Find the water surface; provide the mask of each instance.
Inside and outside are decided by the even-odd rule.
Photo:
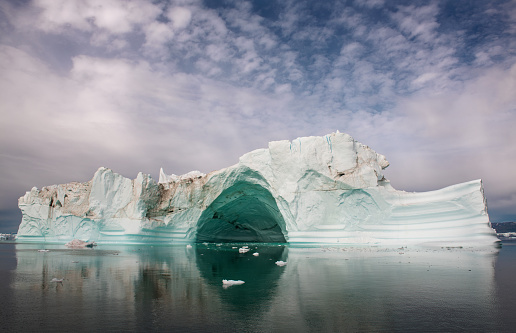
[[[60,245],[0,243],[0,296],[2,300],[1,323],[5,331],[150,331],[213,332],[261,332],[268,331],[325,332],[365,331],[403,332],[442,331],[509,332],[514,325],[516,290],[513,283],[516,270],[516,247],[508,244],[499,251],[494,249],[487,251],[451,248],[424,249],[420,248],[387,249],[366,247],[290,247],[279,244],[247,244],[252,250],[243,254],[236,249],[243,244],[193,244],[192,249],[184,246],[99,246],[93,249],[68,249]],[[245,284],[226,288],[222,285],[222,279],[244,280]],[[280,268],[274,263],[280,259],[288,264]],[[60,282],[51,282],[55,278],[64,280]],[[46,248],[50,252],[38,252]]]

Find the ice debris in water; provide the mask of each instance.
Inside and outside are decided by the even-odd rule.
[[[77,239],[75,239],[71,241],[64,245],[70,248],[78,248],[91,247],[96,246],[96,243],[94,242],[87,242]]]
[[[229,280],[223,279],[222,282],[224,286],[241,285],[245,283],[244,281],[240,280]]]
[[[239,248],[239,253],[247,253],[249,250],[249,248],[245,247],[241,247],[243,248]]]
[[[281,267],[282,266],[284,266],[288,263],[287,262],[281,261],[276,261],[275,264]]]
[[[58,278],[54,278],[49,282],[53,282],[62,283],[64,279],[63,278],[59,279]]]
[[[193,246],[189,244],[187,245],[186,246],[187,249],[191,249],[192,247]]]
[[[42,249],[38,250],[38,252],[49,252],[49,250],[45,249]]]
[[[257,252],[253,253],[253,256],[259,256],[259,254],[260,253]]]

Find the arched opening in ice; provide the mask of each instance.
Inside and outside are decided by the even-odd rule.
[[[200,218],[197,227],[197,241],[202,242],[286,242],[283,231],[285,228],[285,223],[283,218],[272,195],[266,189],[259,185],[245,182],[239,182],[223,191],[203,213]]]

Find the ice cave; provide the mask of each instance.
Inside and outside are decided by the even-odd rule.
[[[285,223],[273,197],[268,191],[259,185],[244,182],[240,182],[223,191],[202,214],[197,225],[197,231],[196,240],[202,242],[277,242],[282,243],[286,242],[282,229],[285,229]]]

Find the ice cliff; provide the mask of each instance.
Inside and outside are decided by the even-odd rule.
[[[66,242],[73,239],[103,243],[167,243],[199,241],[204,242],[287,242],[295,244],[360,244],[396,246],[419,244],[432,244],[442,246],[470,246],[491,245],[497,241],[496,235],[490,224],[481,180],[477,180],[430,192],[412,193],[395,190],[383,176],[383,171],[389,164],[384,156],[356,141],[349,135],[337,132],[321,137],[305,137],[290,141],[270,142],[268,149],[259,149],[243,155],[237,164],[206,175],[196,171],[181,176],[167,175],[161,170],[158,184],[150,176],[140,173],[133,181],[105,168],[99,168],[89,182],[48,186],[41,189],[34,188],[18,200],[23,216],[18,233],[18,241]]]

